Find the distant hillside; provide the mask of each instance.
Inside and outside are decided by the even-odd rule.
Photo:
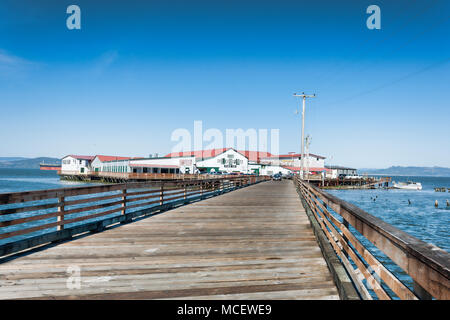
[[[28,158],[20,157],[0,157],[0,162],[4,162],[7,161],[7,162],[11,161],[24,160]]]
[[[50,164],[60,164],[61,160],[57,158],[42,157],[30,159],[26,158],[19,158],[21,159],[14,158],[12,158],[17,160],[1,160],[7,158],[0,158],[0,168],[7,168],[30,169],[39,169],[40,167],[40,163],[45,162],[43,163]]]
[[[400,166],[394,166],[384,169],[359,169],[358,172],[361,173],[377,174],[384,175],[410,176],[446,176],[450,177],[450,168],[440,167],[418,167],[410,166],[406,167]]]

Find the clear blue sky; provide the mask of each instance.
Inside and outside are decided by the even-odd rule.
[[[170,141],[171,132],[179,127],[193,130],[193,120],[203,120],[203,128],[234,129],[280,129],[280,152],[300,151],[300,117],[293,114],[297,104],[293,92],[315,92],[318,98],[307,101],[306,130],[312,137],[311,152],[333,158],[328,163],[358,167],[386,167],[391,165],[450,166],[449,49],[450,1],[298,1],[108,1],[64,0],[46,1],[2,0],[0,6],[0,156],[48,156],[61,157],[67,154],[105,154],[138,156],[170,152],[175,143]],[[81,7],[81,30],[67,30],[66,25],[66,7],[75,3]],[[368,30],[366,9],[371,3],[381,7],[381,30]]]

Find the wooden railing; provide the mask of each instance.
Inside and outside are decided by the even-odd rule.
[[[232,190],[268,179],[264,176],[237,176],[239,177],[195,180],[185,180],[150,182],[140,182],[95,186],[56,189],[26,192],[0,194],[0,257],[9,254],[42,244],[66,239],[78,234],[90,231],[100,231],[109,225],[119,223],[126,223],[137,217],[199,199]]]
[[[301,196],[313,214],[348,273],[361,297],[365,299],[374,299],[368,288],[378,299],[390,299],[394,298],[407,299],[450,299],[450,254],[444,250],[416,238],[375,217],[353,205],[327,193],[295,176],[294,181]],[[351,226],[376,247],[412,278],[413,282],[413,290],[411,290],[394,275],[364,246],[350,230]]]
[[[81,173],[76,171],[58,170],[57,173],[62,176],[70,176],[93,177],[108,178],[128,180],[191,180],[198,180],[209,179],[218,177],[223,178],[227,178],[234,177],[237,175],[219,175],[219,176],[211,174],[194,174],[172,173],[142,173],[120,172],[100,172],[90,171],[85,173]]]

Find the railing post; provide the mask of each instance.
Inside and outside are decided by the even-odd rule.
[[[122,209],[121,214],[124,215],[126,214],[126,197],[127,191],[126,189],[122,189],[122,200],[123,202],[121,206],[122,206]]]
[[[125,188],[123,189],[122,190],[122,198],[121,198],[123,202],[121,206],[122,207],[121,214],[127,218],[119,223],[123,224],[126,224],[132,222],[131,217],[126,217],[126,201],[127,197],[126,199],[127,189]],[[99,231],[102,231],[103,229],[103,227],[100,227]]]
[[[58,207],[58,213],[57,222],[62,222],[64,221],[64,217],[65,205],[64,207],[65,197],[63,196],[59,196],[58,199],[59,206]],[[64,225],[58,225],[57,227],[57,231],[63,230],[64,229]]]
[[[349,229],[349,222],[345,219],[343,219],[343,224],[345,228],[347,228],[348,231]],[[343,234],[342,237],[346,244],[349,246],[349,241],[347,237]],[[343,249],[344,256],[348,258],[348,252],[344,250]],[[326,208],[326,203],[325,206]]]
[[[164,201],[164,185],[161,181],[160,192],[160,205],[163,205]]]
[[[184,184],[184,200],[188,199],[187,198],[187,186],[185,182]]]

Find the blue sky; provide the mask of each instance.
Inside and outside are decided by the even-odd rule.
[[[167,154],[176,143],[169,139],[176,128],[192,130],[194,120],[203,120],[203,128],[234,129],[280,129],[280,152],[300,151],[300,117],[294,114],[298,101],[291,95],[295,92],[315,92],[318,98],[307,100],[306,132],[312,136],[311,152],[326,156],[331,164],[379,168],[393,165],[450,166],[449,51],[449,1],[244,1],[47,1],[1,0],[0,8],[0,156],[48,156],[61,157],[67,154],[103,154],[145,156],[151,153]],[[66,7],[75,3],[81,7],[81,30],[67,30],[66,25]],[[381,30],[368,30],[366,9],[371,3],[381,7]]]

